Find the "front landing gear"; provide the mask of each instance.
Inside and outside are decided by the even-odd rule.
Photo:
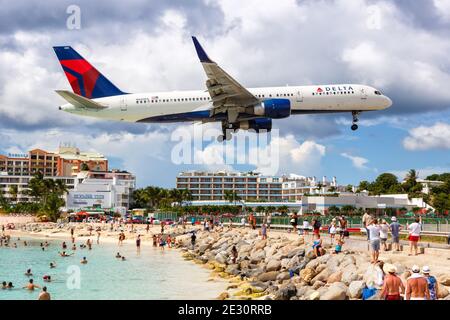
[[[353,120],[352,121],[353,125],[352,123],[351,129],[352,131],[356,131],[358,129],[358,125],[356,123],[359,121],[358,116],[360,112],[354,111],[352,113]]]

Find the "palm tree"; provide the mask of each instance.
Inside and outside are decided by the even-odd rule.
[[[18,194],[18,186],[16,185],[11,185],[9,188],[9,193],[11,197],[12,202],[17,202]]]
[[[229,190],[225,190],[224,195],[224,199],[230,202],[230,203],[234,202],[232,203],[236,204],[236,201],[240,201],[241,199],[241,197],[234,191]]]
[[[322,193],[323,184],[320,182],[319,182],[316,187],[317,190],[318,188],[319,194]]]
[[[415,184],[418,177],[418,175],[415,169],[410,169],[407,174],[406,176],[406,180],[409,181],[413,182],[412,184],[414,185]]]

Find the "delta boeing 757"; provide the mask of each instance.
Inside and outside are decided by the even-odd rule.
[[[69,103],[59,107],[59,109],[74,114],[110,120],[147,123],[194,122],[221,122],[223,134],[217,138],[221,141],[231,139],[231,134],[239,129],[246,130],[252,129],[258,132],[269,132],[272,128],[272,120],[286,118],[292,115],[301,114],[334,113],[350,112],[353,118],[352,130],[358,130],[358,116],[361,112],[387,109],[393,102],[378,90],[369,86],[357,84],[348,84],[246,88],[239,83],[212,60],[208,56],[196,38],[192,37],[197,54],[207,76],[206,90],[139,93],[127,93],[120,90],[70,46],[58,46],[53,48],[74,92],[63,90],[55,91]]]

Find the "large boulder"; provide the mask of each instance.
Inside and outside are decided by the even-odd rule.
[[[362,297],[362,293],[365,286],[365,285],[364,281],[354,281],[352,282],[351,282],[348,288],[350,298],[356,299],[360,299]]]
[[[278,260],[271,260],[267,263],[266,270],[267,272],[272,271],[278,271],[281,267],[281,262]]]
[[[303,248],[294,248],[288,252],[287,255],[288,258],[291,258],[295,256],[303,256],[305,253],[305,249]]]
[[[308,296],[308,300],[320,300],[320,295],[319,291],[314,291]]]
[[[267,240],[261,240],[257,242],[256,243],[254,247],[254,248],[256,251],[262,249],[266,246],[267,242]]]
[[[281,281],[288,280],[290,279],[290,275],[289,272],[282,272],[280,273],[279,273],[276,279],[276,280]]]
[[[264,260],[265,256],[265,251],[263,250],[259,250],[254,252],[250,255],[250,259],[252,263],[257,263],[263,260]]]
[[[373,283],[376,288],[379,289],[380,289],[381,284],[380,281],[379,276],[381,273],[382,272],[379,267],[374,265],[370,265],[367,269],[363,276],[363,279],[367,285]]]
[[[220,252],[216,254],[215,259],[218,263],[222,264],[226,264],[227,261],[227,257],[225,252]]]
[[[309,283],[310,283],[312,279],[313,279],[316,274],[315,275],[315,270],[311,268],[307,267],[306,268],[300,271],[300,277],[304,282]]]
[[[341,280],[344,284],[348,286],[350,283],[359,279],[359,274],[358,276],[357,270],[355,266],[351,264],[352,265],[349,265],[342,270],[342,275]]]
[[[203,244],[199,246],[198,249],[198,250],[200,254],[204,254],[206,250],[208,250],[211,246],[211,244]]]
[[[288,269],[289,262],[292,260],[288,258],[285,258],[281,260],[281,267],[287,269]]]
[[[327,269],[327,268],[326,264],[319,264],[315,269],[316,273],[319,273],[326,269]]]
[[[271,271],[269,272],[265,272],[261,274],[257,277],[259,281],[265,282],[270,281],[275,281],[277,279],[278,273],[277,271]]]
[[[296,296],[297,292],[297,289],[294,284],[290,283],[286,284],[288,285],[283,286],[279,289],[275,295],[274,299],[277,300],[290,300],[291,297]]]
[[[333,273],[328,277],[327,282],[329,284],[337,282],[341,282],[342,276],[342,272],[340,271],[336,271],[338,272]]]
[[[320,300],[346,300],[347,296],[347,288],[344,284],[340,282],[335,282],[337,283],[333,283],[320,297]]]
[[[330,271],[326,268],[319,273],[311,280],[311,282],[313,285],[316,281],[327,282],[327,280],[330,275]]]
[[[438,277],[438,282],[441,284],[445,286],[450,286],[450,275],[440,275],[442,276]]]
[[[449,291],[445,286],[441,285],[438,286],[437,297],[440,299],[442,299],[448,296],[449,296]]]

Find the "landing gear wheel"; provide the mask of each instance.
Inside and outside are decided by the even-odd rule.
[[[228,142],[229,141],[232,139],[232,135],[231,132],[227,132],[225,138]]]
[[[225,140],[225,136],[224,135],[220,135],[217,137],[217,141],[219,142],[223,142]]]
[[[351,127],[352,132],[353,131],[356,131],[358,129],[358,125],[357,124],[353,124]]]

